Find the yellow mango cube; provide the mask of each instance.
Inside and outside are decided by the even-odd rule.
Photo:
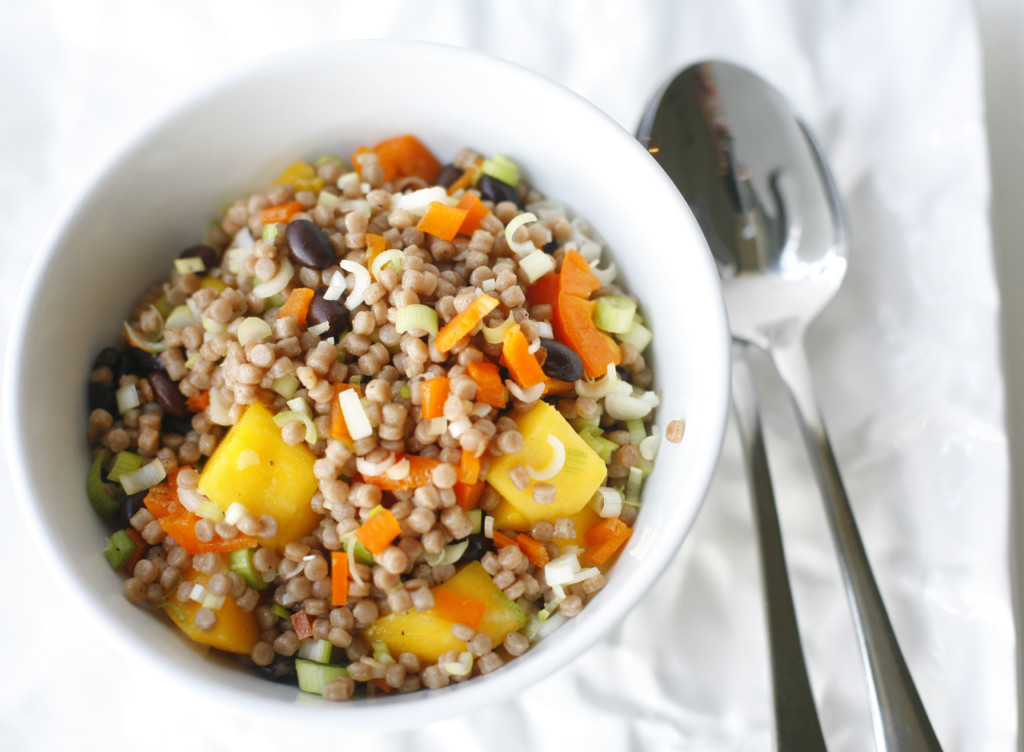
[[[452,622],[439,616],[433,608],[420,612],[413,610],[388,614],[378,619],[364,630],[363,637],[371,642],[384,641],[393,657],[407,651],[416,655],[423,661],[434,664],[442,654],[452,650],[466,651],[466,643],[454,637],[451,632]],[[485,603],[486,607],[477,631],[487,634],[495,645],[499,645],[507,635],[522,628],[526,622],[526,616],[522,608],[508,598],[495,586],[491,577],[477,560],[465,565],[449,580],[433,589],[446,588],[461,595],[472,597]]]
[[[593,496],[604,481],[607,470],[606,465],[597,454],[573,429],[563,416],[550,404],[540,401],[528,411],[514,418],[525,443],[520,451],[500,456],[493,461],[486,481],[529,522],[560,517],[570,517],[581,510]],[[540,472],[547,468],[556,454],[557,441],[566,455],[564,464],[551,479],[533,481],[523,489],[518,489],[509,476],[509,471],[518,465]],[[534,487],[540,483],[551,484],[555,489],[554,499],[549,503],[538,503],[534,498]]]
[[[184,603],[170,601],[164,605],[164,609],[173,623],[181,629],[189,638],[198,643],[236,654],[249,654],[260,638],[260,628],[253,612],[247,612],[240,608],[231,596],[226,596],[224,603],[215,611],[217,620],[212,630],[204,631],[198,628],[194,622],[195,613],[202,607],[201,603],[191,600]],[[186,579],[191,582],[203,585],[209,580],[209,576],[192,569]]]
[[[258,517],[268,513],[278,521],[277,536],[261,541],[264,545],[283,548],[287,543],[311,533],[321,518],[311,507],[310,501],[318,486],[318,481],[313,471],[315,456],[305,445],[290,446],[284,441],[269,409],[258,402],[248,407],[240,419],[229,431],[207,462],[200,476],[198,490],[224,510],[237,501]]]

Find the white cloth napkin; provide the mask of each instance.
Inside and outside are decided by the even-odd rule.
[[[783,89],[818,134],[831,158],[849,213],[853,239],[849,276],[839,296],[812,332],[810,350],[820,399],[869,555],[909,664],[945,750],[1010,750],[1017,739],[1017,698],[1007,542],[1009,495],[1002,377],[998,357],[998,309],[987,212],[988,184],[979,41],[971,6],[966,0],[775,1],[671,0],[355,2],[64,0],[15,2],[4,5],[5,42],[0,47],[0,197],[5,229],[0,265],[0,338],[4,339],[20,280],[50,218],[127,136],[194,87],[245,61],[282,49],[332,39],[379,37],[417,38],[474,47],[530,67],[579,92],[632,131],[655,86],[685,64],[713,56],[746,64]],[[692,533],[667,572],[630,617],[585,655],[523,695],[474,714],[403,732],[353,736],[339,727],[335,744],[381,752],[446,749],[513,751],[528,749],[663,750],[764,750],[772,747],[772,711],[757,552],[738,444],[730,432],[712,491]],[[0,748],[7,750],[284,750],[321,744],[268,718],[257,723],[161,694],[158,682],[111,650],[92,624],[61,608],[60,589],[37,558],[12,499],[7,469],[0,459],[0,553],[8,576],[0,626],[5,651],[0,689]],[[770,453],[806,653],[829,747],[840,752],[873,749],[866,693],[856,643],[821,505],[780,387],[761,363]]]

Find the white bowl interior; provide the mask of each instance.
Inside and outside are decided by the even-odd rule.
[[[728,333],[716,272],[698,227],[670,181],[631,136],[587,102],[531,72],[460,49],[406,42],[350,42],[295,51],[257,62],[181,104],[130,144],[55,224],[38,254],[22,294],[6,357],[4,426],[12,473],[25,514],[61,578],[119,646],[222,703],[243,700],[251,712],[291,712],[358,726],[424,722],[506,697],[575,657],[630,610],[667,564],[692,523],[709,484],[724,432],[728,389]],[[533,185],[588,219],[603,238],[654,331],[656,383],[662,395],[658,424],[685,417],[687,429],[681,444],[665,443],[647,485],[638,526],[606,589],[577,617],[521,659],[490,675],[444,691],[337,706],[261,680],[193,648],[172,626],[123,600],[120,581],[101,556],[105,531],[83,495],[89,453],[84,439],[85,383],[92,358],[118,336],[119,327],[145,286],[166,276],[172,257],[200,236],[220,205],[267,184],[290,162],[331,151],[348,156],[356,146],[403,132],[414,132],[444,161],[466,144],[484,153],[504,152],[521,164]]]

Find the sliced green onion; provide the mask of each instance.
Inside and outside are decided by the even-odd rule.
[[[458,661],[453,661],[445,662],[442,667],[446,673],[452,676],[467,676],[471,673],[473,666],[473,656],[469,651],[464,651],[459,654]]]
[[[506,225],[504,233],[506,241],[510,249],[518,256],[523,256],[538,250],[535,244],[528,237],[526,241],[520,242],[514,240],[514,234],[518,229],[526,224],[538,221],[535,214],[528,212],[523,212],[515,217]]]
[[[289,423],[295,421],[301,422],[305,427],[305,439],[308,444],[314,444],[317,440],[319,436],[316,426],[307,414],[294,410],[286,410],[274,415],[273,420],[278,427],[283,427]]]
[[[279,604],[275,603],[271,607],[271,611],[280,618],[290,619],[291,613],[285,608]]]
[[[239,324],[236,333],[238,341],[243,347],[254,341],[261,341],[270,338],[273,332],[270,324],[260,317],[252,316],[244,318]]]
[[[122,415],[129,410],[136,408],[140,406],[140,399],[135,384],[130,383],[117,389],[115,393],[115,398],[119,413]]]
[[[126,338],[132,346],[152,354],[156,354],[165,351],[167,347],[163,339],[153,340],[148,339],[126,322],[123,323]]]
[[[119,482],[122,475],[136,471],[142,464],[142,457],[136,453],[126,450],[122,450],[115,455],[113,462],[107,474],[108,480],[112,482]]]
[[[618,274],[617,266],[613,262],[609,262],[608,266],[604,269],[598,268],[595,263],[591,263],[591,272],[596,277],[603,287],[605,287],[613,283]]]
[[[617,420],[628,420],[642,418],[647,415],[658,405],[660,401],[656,393],[652,391],[642,391],[637,395],[633,395],[631,386],[625,382],[619,382],[611,392],[605,398],[605,409],[606,413]]]
[[[287,300],[279,293],[271,296],[266,299],[265,309],[281,308]]]
[[[481,533],[482,529],[483,512],[481,509],[477,508],[469,511],[466,515],[472,523],[472,534],[477,534]]]
[[[632,326],[637,304],[628,297],[620,295],[605,295],[596,299],[596,304],[593,315],[594,324],[601,330],[612,333],[621,334],[628,332]]]
[[[408,384],[403,384],[400,388],[399,392],[400,398],[405,399],[410,399],[411,395],[411,389]]]
[[[225,331],[227,328],[226,324],[217,321],[211,317],[202,317],[201,322],[204,330],[212,334],[216,334]]]
[[[317,197],[317,206],[324,206],[330,209],[336,209],[341,200],[338,195],[327,191],[321,191]]]
[[[607,486],[601,486],[593,498],[594,505],[599,515],[603,518],[616,518],[620,516],[622,510],[623,500],[622,493],[618,490]]]
[[[642,468],[634,465],[629,468],[624,494],[624,503],[637,507],[640,506],[640,495],[644,478],[644,473]]]
[[[303,397],[293,397],[285,403],[290,410],[302,413],[308,417],[312,418],[312,411],[308,402]]]
[[[382,641],[372,641],[371,646],[373,650],[373,658],[382,663],[395,663],[394,659],[386,642]]]
[[[344,172],[349,169],[347,164],[341,157],[331,153],[327,153],[316,158],[313,163],[313,167],[317,169],[328,164],[337,166]]]
[[[281,257],[278,272],[270,279],[257,285],[253,288],[252,293],[255,297],[265,299],[282,292],[287,286],[295,274],[294,268],[288,258]]]
[[[106,451],[101,451],[94,459],[87,475],[86,488],[88,498],[93,508],[101,517],[110,518],[119,511],[119,502],[110,492],[102,477],[102,468],[105,461],[110,457]]]
[[[342,541],[343,547],[346,552],[350,551],[355,561],[358,563],[366,565],[373,565],[375,561],[373,554],[366,548],[364,544],[352,535],[348,535]]]
[[[606,372],[601,378],[595,381],[584,379],[577,380],[574,384],[575,391],[580,396],[598,399],[605,397],[610,394],[618,382],[618,376],[614,364],[609,363],[607,367]]]
[[[225,515],[222,509],[213,501],[208,500],[200,503],[194,512],[199,516],[208,519],[215,523],[222,521]]]
[[[396,312],[395,327],[399,334],[415,330],[423,330],[435,338],[438,332],[438,319],[436,311],[431,307],[421,304],[414,304],[401,307]]]
[[[445,188],[440,186],[431,186],[395,196],[392,203],[392,209],[404,209],[418,216],[422,216],[430,204],[435,201],[448,204],[452,204]]]
[[[485,341],[491,344],[497,344],[503,342],[505,332],[516,323],[513,314],[510,312],[504,322],[494,327],[483,326],[482,331]]]
[[[271,389],[286,399],[291,399],[299,388],[300,383],[297,377],[293,374],[287,374],[276,379],[272,382]]]
[[[206,270],[205,263],[201,257],[197,256],[181,258],[174,259],[174,265],[177,273],[181,275],[192,274],[198,274],[202,273]]]
[[[307,660],[322,664],[329,664],[333,646],[329,641],[320,639],[308,638],[301,641],[297,653],[298,657]]]
[[[548,464],[543,468],[538,470],[529,465],[526,465],[526,471],[530,478],[535,481],[546,481],[555,477],[562,469],[565,464],[566,458],[566,449],[564,443],[552,434],[548,434],[546,439],[552,450],[552,457]]]
[[[660,429],[656,426],[652,426],[652,430],[651,435],[645,437],[638,446],[641,457],[646,460],[653,461],[656,456],[660,446],[661,434]]]
[[[227,555],[227,563],[230,570],[243,578],[248,586],[255,590],[262,590],[268,587],[262,575],[255,566],[253,556],[256,549],[250,548],[232,550]]]
[[[503,154],[495,154],[493,158],[489,159],[485,159],[481,167],[481,173],[493,177],[502,182],[514,187],[519,183],[520,179],[519,170],[517,164]]]
[[[650,343],[653,337],[653,332],[637,320],[638,316],[634,318],[629,330],[618,335],[618,340],[624,344],[630,344],[636,349],[638,353],[642,353]]]
[[[401,272],[403,268],[405,258],[405,254],[403,250],[393,248],[385,250],[376,256],[371,264],[370,271],[374,280],[379,280],[382,271],[384,266],[388,266],[397,273]]]
[[[630,437],[630,443],[634,446],[639,447],[641,443],[647,436],[645,425],[642,419],[627,419],[626,424]]]
[[[345,307],[349,310],[353,310],[364,302],[364,295],[366,291],[372,283],[370,272],[361,264],[349,259],[345,259],[339,262],[340,268],[353,274],[355,279],[353,289],[344,302]]]
[[[581,437],[598,455],[605,464],[610,464],[613,452],[617,449],[619,445],[612,441],[603,437],[599,428],[587,428],[578,432]]]
[[[165,328],[181,328],[196,324],[197,320],[193,311],[188,305],[180,305],[171,310],[165,321]]]
[[[126,494],[130,495],[151,488],[166,478],[166,471],[160,459],[155,459],[133,472],[121,475],[120,482]]]
[[[536,282],[539,278],[554,270],[555,265],[552,256],[537,248],[523,257],[519,261],[519,267],[526,277],[529,284]]]
[[[370,422],[361,403],[356,389],[348,389],[339,393],[338,400],[346,425],[353,440],[357,440],[371,436],[373,432]]]
[[[331,681],[348,675],[346,669],[339,665],[321,663],[298,657],[295,661],[296,673],[299,687],[302,691],[314,694],[322,694],[325,685]]]
[[[436,554],[425,554],[425,562],[431,566],[439,566],[449,564],[453,564],[459,561],[467,549],[469,541],[465,539],[445,546]]]

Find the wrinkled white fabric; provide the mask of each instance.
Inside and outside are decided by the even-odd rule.
[[[0,195],[5,231],[0,263],[0,337],[4,339],[19,282],[51,216],[127,137],[187,92],[242,62],[306,43],[361,37],[417,38],[475,47],[544,73],[586,97],[632,131],[655,86],[697,58],[726,58],[748,65],[784,90],[822,140],[848,208],[853,244],[847,284],[811,333],[809,348],[823,412],[883,596],[938,735],[947,750],[1010,750],[1018,738],[1007,533],[1010,504],[996,290],[987,210],[989,189],[979,39],[971,6],[966,0],[596,1],[349,2],[54,0],[5,3],[0,65]],[[519,752],[526,749],[673,750],[764,750],[772,748],[772,712],[758,560],[738,443],[730,432],[712,491],[692,533],[667,572],[632,615],[590,651],[522,696],[477,713],[402,732],[353,737],[340,728],[335,743],[380,752],[453,749]],[[158,680],[125,663],[89,623],[61,610],[58,583],[31,562],[34,552],[10,493],[7,471],[0,460],[0,552],[9,575],[0,622],[5,654],[0,694],[0,748],[7,750],[284,750],[321,744],[267,719],[247,719],[160,695]],[[829,747],[839,752],[873,750],[862,668],[822,508],[786,402],[765,363],[758,363],[772,464],[806,653]]]

